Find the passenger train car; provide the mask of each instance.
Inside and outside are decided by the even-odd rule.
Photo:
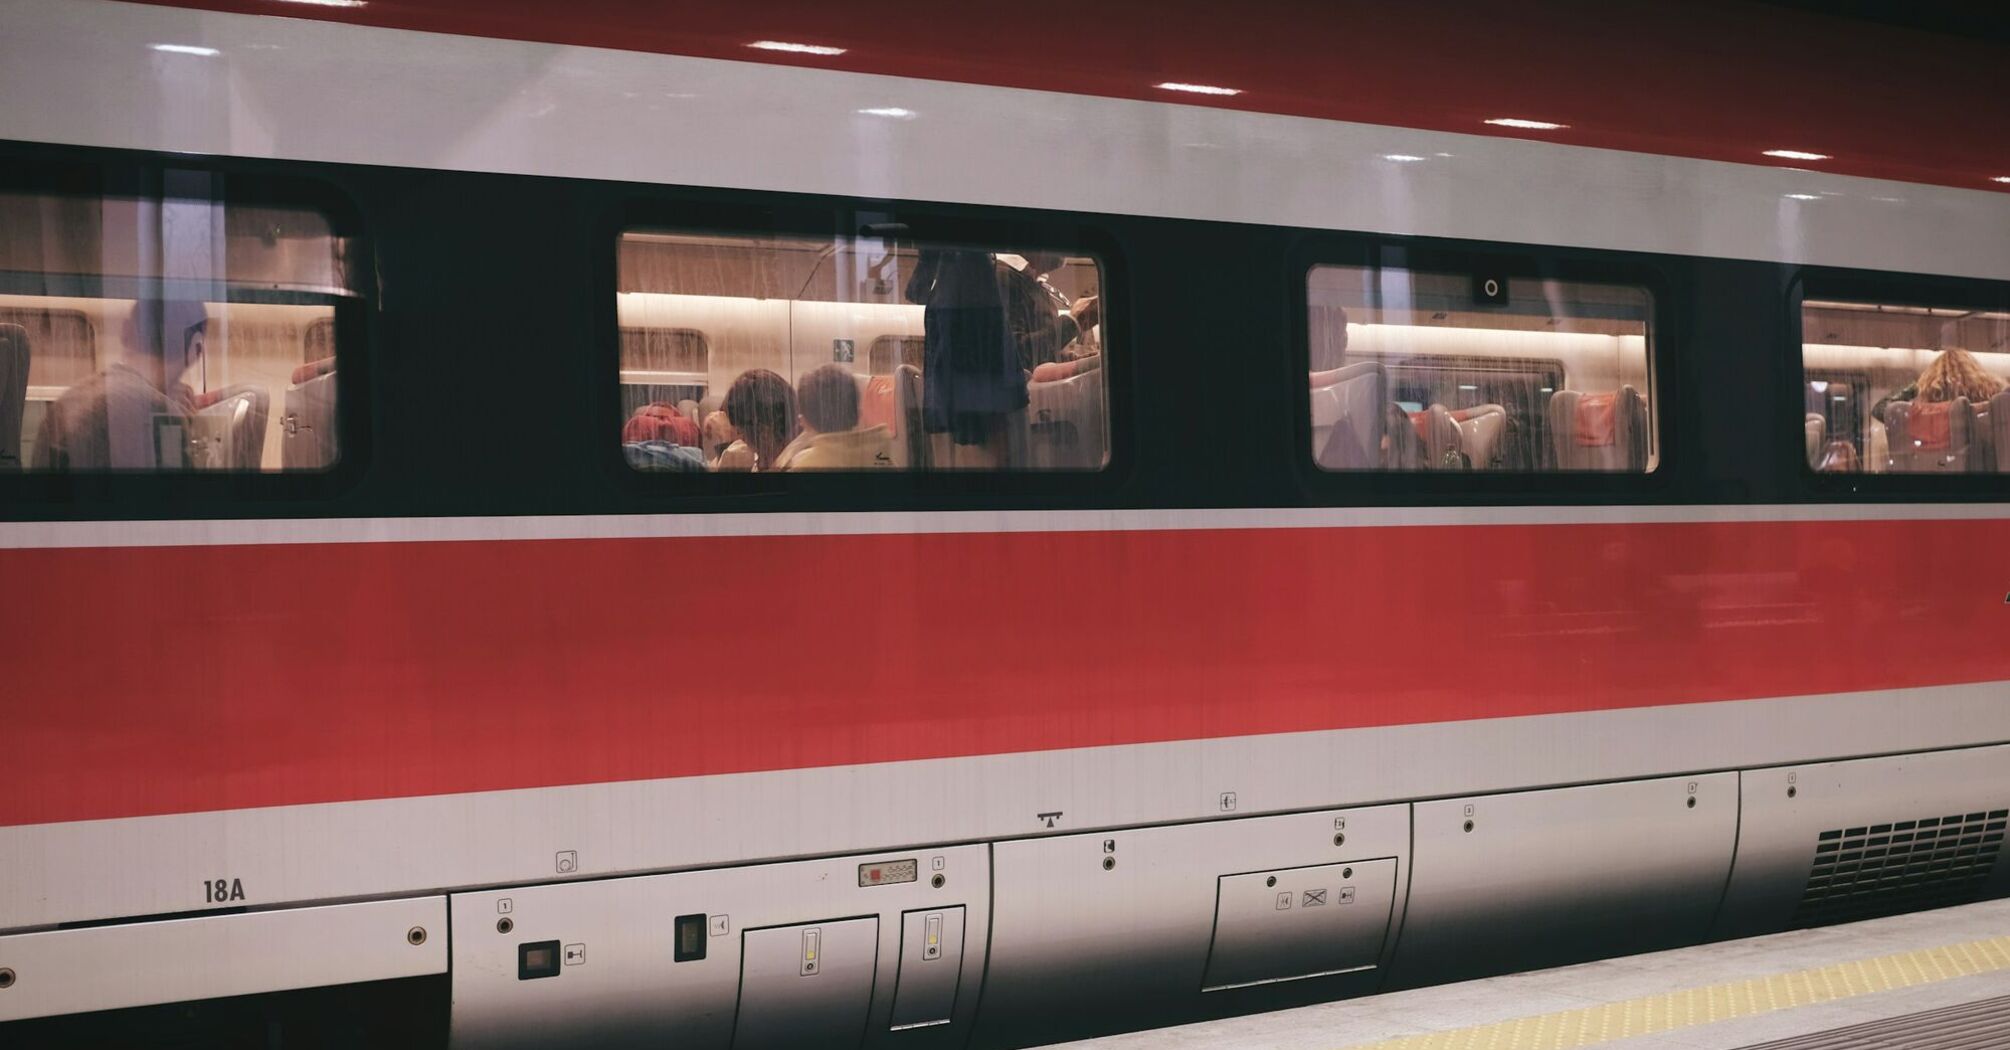
[[[888,1],[841,5],[482,4],[456,0],[6,0],[0,31],[0,1044],[1008,1047],[2004,895],[2010,782],[2010,150],[2000,45],[1760,4],[1330,5],[1109,3],[1081,13]]]

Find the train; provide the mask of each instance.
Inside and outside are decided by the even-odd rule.
[[[2010,774],[2010,165],[1999,41],[1774,4],[1099,4],[1059,22],[1037,9],[928,5],[479,4],[464,0],[6,0],[0,22],[0,834],[0,1044],[1014,1048],[2005,896]]]

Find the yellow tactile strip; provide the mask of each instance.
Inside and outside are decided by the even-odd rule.
[[[2010,935],[1845,962],[1819,968],[1681,990],[1617,1002],[1360,1045],[1357,1050],[1571,1050],[1614,1040],[1834,1001],[2010,968]]]

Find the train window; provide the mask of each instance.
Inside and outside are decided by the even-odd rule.
[[[1417,272],[1397,267],[1318,265],[1308,275],[1312,460],[1324,470],[1563,472],[1572,471],[1651,472],[1659,462],[1651,363],[1652,295],[1642,287],[1542,279]]]
[[[138,196],[0,190],[0,470],[36,472],[280,471],[328,469],[338,458],[334,413],[336,303],[350,296],[346,270],[347,244],[315,208],[227,202],[222,176],[206,172],[155,172],[156,191]]]
[[[1802,304],[1804,429],[1809,468],[1824,473],[2010,473],[2010,312],[1902,303],[1809,299]]]
[[[639,229],[620,236],[617,308],[621,336],[622,448],[629,465],[642,471],[961,471],[1101,470],[1109,460],[1109,428],[1100,318],[1101,266],[1093,256],[1017,246],[920,243],[868,235],[802,236]]]

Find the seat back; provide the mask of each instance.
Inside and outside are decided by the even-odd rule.
[[[1971,458],[1980,459],[1974,436],[1975,413],[1966,398],[1943,402],[1891,402],[1885,408],[1890,471],[1909,473],[1965,472],[1971,469]]]
[[[1034,469],[1062,469],[1093,470],[1102,468],[1107,443],[1104,404],[1104,369],[1096,368],[1053,381],[1028,384],[1028,465]]]
[[[192,413],[190,432],[190,462],[194,468],[217,470],[256,470],[261,466],[269,415],[270,395],[262,386],[242,384],[221,390],[208,400],[209,404]]]
[[[1821,414],[1807,413],[1804,420],[1805,453],[1809,466],[1814,467],[1820,462],[1824,452],[1826,441],[1826,420]]]
[[[1990,470],[2001,473],[2010,473],[2010,389],[1996,395],[1990,400],[1987,422],[1987,428],[1992,439],[1992,452]]]
[[[894,396],[898,435],[895,442],[895,465],[910,469],[928,469],[932,466],[931,447],[923,426],[923,378],[920,370],[910,364],[900,364],[894,372]]]
[[[1558,469],[1573,470],[1645,472],[1648,447],[1645,398],[1629,384],[1609,392],[1558,391],[1551,397],[1548,407],[1551,441]]]
[[[27,399],[27,383],[30,360],[29,338],[26,328],[15,324],[0,324],[0,472],[17,472],[23,467],[21,451]]]
[[[1489,403],[1451,412],[1451,417],[1458,427],[1461,437],[1461,446],[1470,469],[1481,470],[1492,469],[1497,466],[1509,419],[1506,409],[1501,405]]]
[[[1432,404],[1423,412],[1411,414],[1410,418],[1424,444],[1425,456],[1424,468],[1434,470],[1462,470],[1468,467],[1468,458],[1463,448],[1462,432],[1451,411],[1441,404]]]
[[[332,466],[337,456],[336,431],[336,375],[332,370],[312,375],[303,382],[298,381],[284,392],[281,439],[281,465],[287,470],[318,470]]]
[[[1374,469],[1383,466],[1381,447],[1388,380],[1382,363],[1370,361],[1312,374],[1310,400],[1313,457],[1321,468],[1329,470]]]

